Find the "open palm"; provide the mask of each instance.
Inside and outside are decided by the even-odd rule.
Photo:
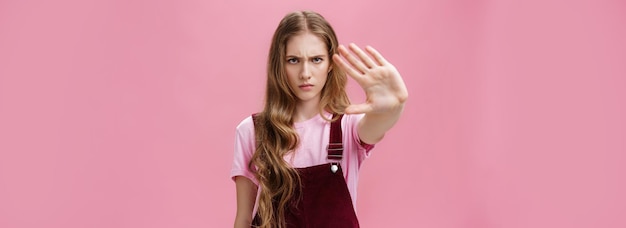
[[[387,62],[380,53],[368,45],[364,51],[354,44],[350,44],[349,48],[352,52],[342,45],[339,46],[339,53],[333,56],[335,63],[358,83],[364,90],[366,94],[366,99],[365,103],[357,104],[353,104],[346,108],[345,112],[349,114],[366,113],[381,113],[393,110],[403,105],[408,96],[408,92],[406,87],[399,72],[391,63]]]

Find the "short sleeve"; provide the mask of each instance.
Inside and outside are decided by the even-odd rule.
[[[357,114],[355,115],[346,115],[344,126],[345,131],[350,137],[351,142],[355,147],[359,153],[358,156],[360,161],[364,160],[365,158],[369,157],[371,151],[375,145],[373,144],[368,144],[361,141],[358,132],[358,124],[360,120],[364,117],[364,114]]]
[[[247,117],[237,126],[236,131],[235,137],[233,163],[231,171],[231,179],[235,179],[236,176],[242,176],[246,177],[251,180],[254,184],[258,185],[258,182],[254,176],[253,171],[249,166],[250,161],[255,150],[255,145],[254,124],[251,117]]]

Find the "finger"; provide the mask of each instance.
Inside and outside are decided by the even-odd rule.
[[[366,53],[355,44],[353,43],[352,42],[349,46],[350,50],[358,56],[368,69],[370,69],[375,66],[377,65]]]
[[[363,103],[361,104],[354,104],[350,105],[345,109],[345,113],[350,114],[359,114],[371,112],[373,109],[371,105],[369,104]]]
[[[366,46],[366,51],[373,56],[380,65],[387,65],[388,63],[386,59],[376,50],[372,47],[370,46]]]
[[[353,68],[346,62],[337,54],[333,54],[333,59],[339,68],[340,68],[360,84],[362,80],[361,77],[362,77],[362,73],[359,72]]]
[[[369,69],[369,68],[365,66],[363,62],[359,60],[351,53],[348,50],[348,49],[344,47],[346,46],[340,45],[338,50],[339,50],[340,55],[346,59],[351,65],[363,74]]]

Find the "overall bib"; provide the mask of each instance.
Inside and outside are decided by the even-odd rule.
[[[349,191],[346,184],[340,163],[343,155],[341,120],[344,115],[340,115],[338,119],[331,123],[330,131],[329,144],[327,149],[328,157],[332,162],[315,166],[300,168],[296,168],[301,178],[301,196],[294,207],[286,210],[285,215],[286,224],[288,228],[358,228],[359,224],[354,209]],[[259,218],[257,213],[252,223],[252,228],[259,224]]]

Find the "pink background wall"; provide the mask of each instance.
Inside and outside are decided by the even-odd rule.
[[[296,9],[311,9],[321,12],[334,26],[342,43],[371,44],[383,53],[402,73],[411,94],[404,116],[362,168],[358,209],[362,227],[450,227],[505,228],[530,227],[626,227],[626,14],[625,1],[587,1],[527,0],[493,1],[432,0],[399,2],[383,1],[155,1],[67,0],[55,1],[34,1],[0,0],[0,228],[60,227],[128,228],[143,227],[231,227],[235,211],[235,187],[229,178],[234,130],[240,120],[261,108],[266,56],[272,33],[283,14]],[[363,101],[361,89],[352,80],[349,89],[354,102]]]

